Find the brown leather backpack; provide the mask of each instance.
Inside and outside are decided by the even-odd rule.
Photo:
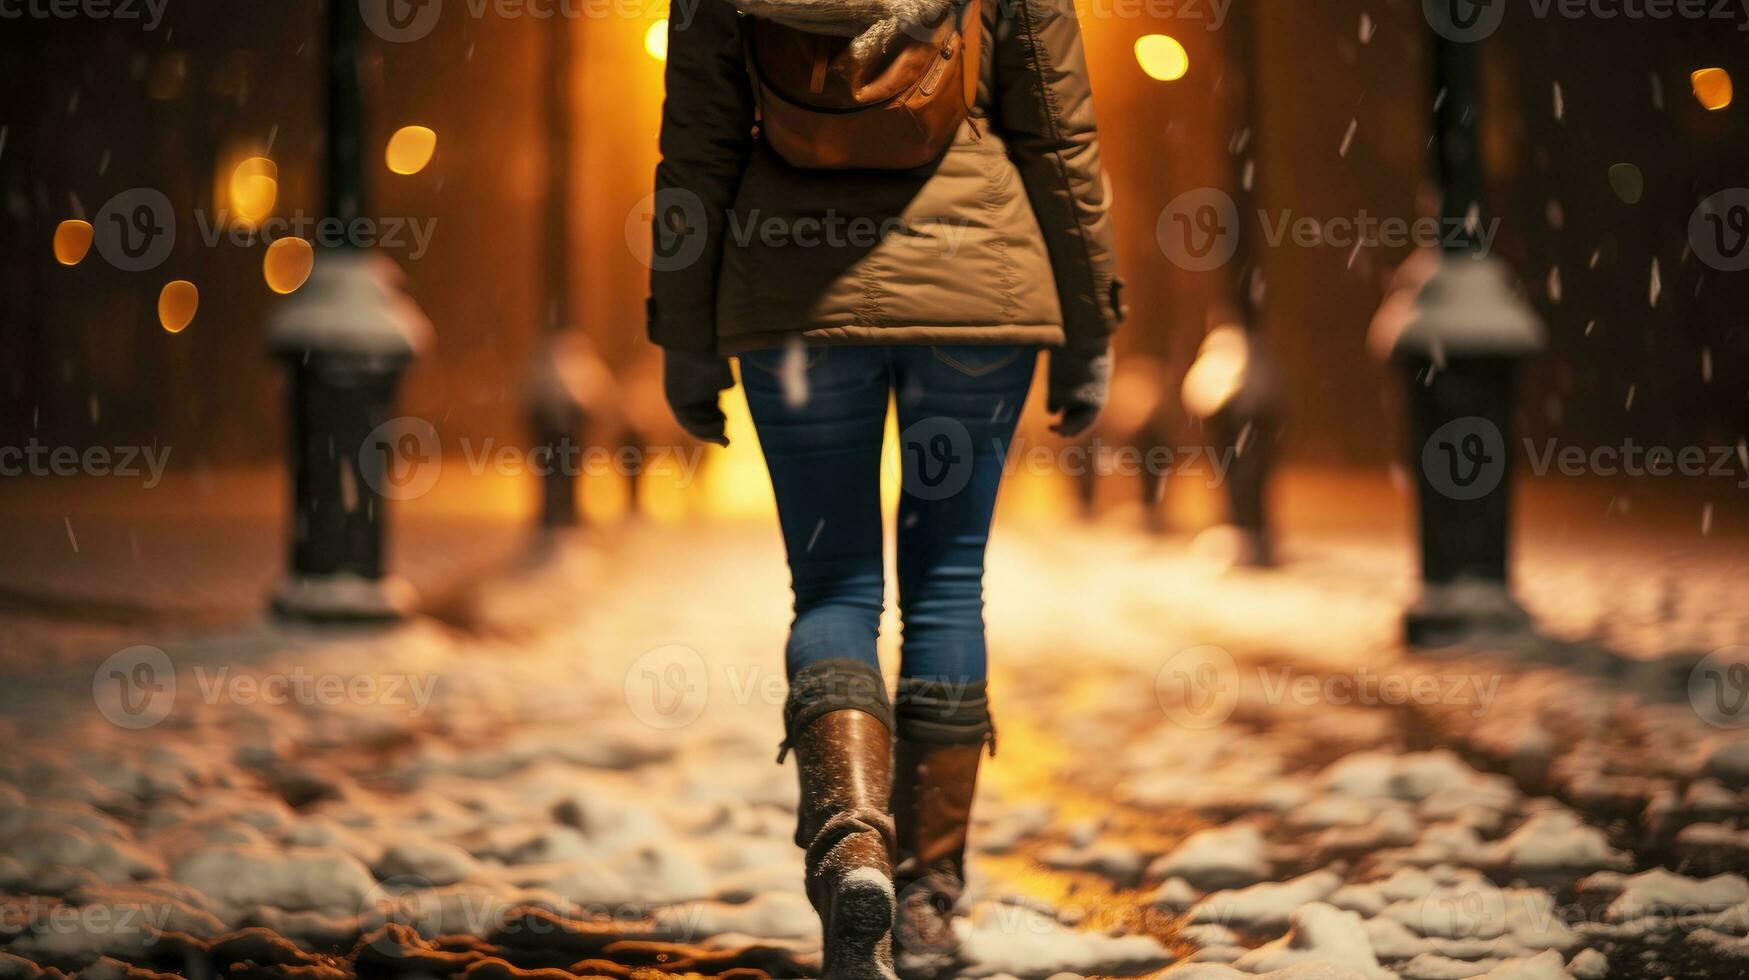
[[[858,58],[850,49],[851,39],[806,32],[757,17],[746,17],[747,58],[754,89],[758,127],[769,145],[792,166],[811,169],[910,169],[930,163],[944,154],[976,99],[979,81],[980,37],[980,0],[964,0],[933,26],[902,34],[876,59]]]

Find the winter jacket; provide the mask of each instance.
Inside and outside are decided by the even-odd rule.
[[[947,152],[936,163],[910,171],[824,171],[794,169],[754,135],[755,108],[742,39],[742,16],[724,0],[698,0],[689,20],[671,19],[655,198],[649,336],[659,346],[692,352],[730,354],[777,346],[798,335],[810,344],[1033,344],[1101,350],[1120,319],[1120,281],[1115,277],[1111,225],[1081,36],[1071,0],[984,0],[980,89],[975,108]]]

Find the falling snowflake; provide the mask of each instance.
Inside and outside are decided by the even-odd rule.
[[[1547,292],[1551,303],[1559,304],[1563,297],[1561,272],[1559,266],[1550,267],[1547,284]]]
[[[1650,287],[1649,291],[1650,305],[1656,307],[1661,296],[1662,288],[1660,266],[1658,260],[1654,258],[1651,265]]]
[[[1558,81],[1553,84],[1553,110],[1554,118],[1558,121],[1564,121],[1565,106],[1564,101],[1564,93],[1561,85]]]
[[[1361,44],[1369,44],[1376,32],[1377,25],[1369,13],[1362,12],[1360,17],[1359,32],[1358,36]]]
[[[1352,118],[1342,141],[1339,151],[1339,156],[1343,158],[1347,156],[1357,132],[1358,126],[1358,118]]]

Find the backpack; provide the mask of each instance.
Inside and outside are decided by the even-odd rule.
[[[944,154],[976,100],[979,81],[981,0],[963,0],[936,24],[904,31],[875,59],[860,58],[850,50],[850,38],[810,33],[755,16],[744,18],[747,63],[755,97],[756,131],[787,163],[798,168],[906,170],[926,165]]]

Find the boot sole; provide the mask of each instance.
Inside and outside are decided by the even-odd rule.
[[[831,952],[831,966],[824,972],[822,980],[897,980],[891,964],[891,931],[896,917],[896,898],[891,880],[873,868],[859,868],[848,872],[835,888],[830,913],[831,935],[825,938]]]

